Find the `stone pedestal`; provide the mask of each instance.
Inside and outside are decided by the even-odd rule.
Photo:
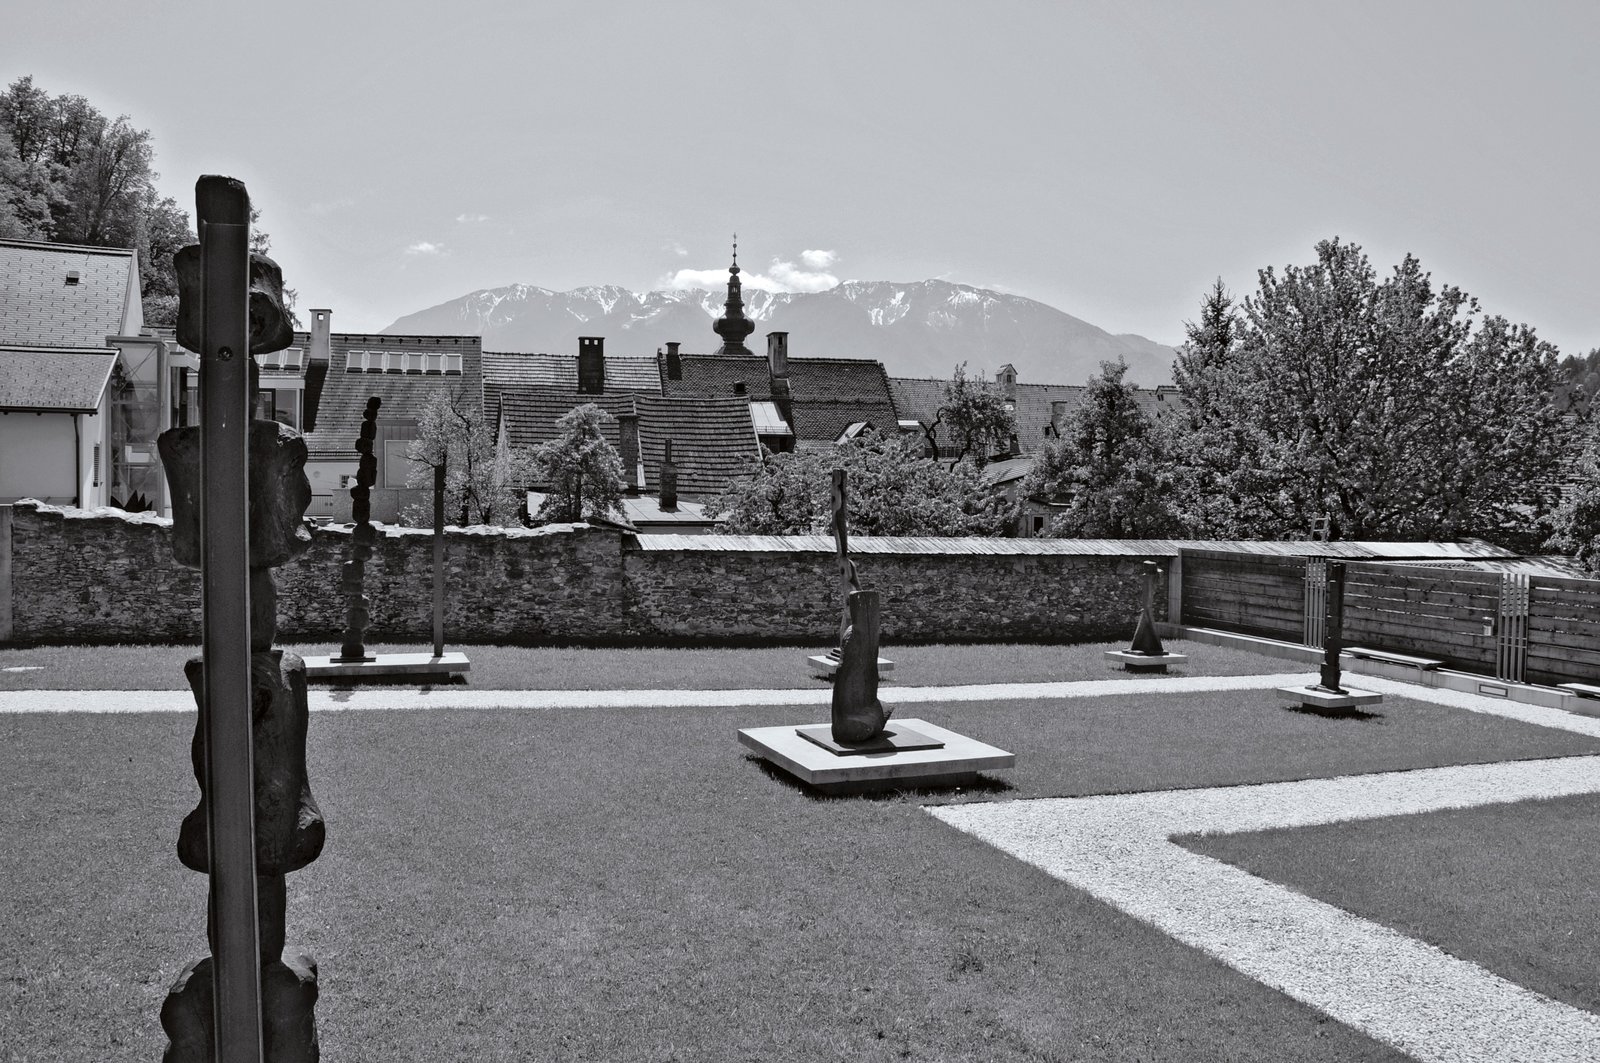
[[[1383,694],[1343,687],[1340,691],[1331,691],[1318,686],[1309,686],[1279,688],[1277,692],[1298,701],[1304,707],[1328,710],[1340,710],[1381,703],[1383,699]]]
[[[1129,650],[1104,651],[1106,658],[1122,665],[1124,670],[1132,672],[1148,672],[1165,673],[1169,665],[1181,664],[1187,660],[1187,655],[1166,652],[1153,654],[1140,653]]]
[[[792,725],[741,729],[738,733],[740,743],[813,790],[826,794],[868,793],[888,790],[936,788],[974,785],[982,771],[1014,767],[1015,754],[920,719],[896,719],[887,725],[886,732],[913,731],[920,739],[936,741],[938,746],[912,749],[839,753],[800,733],[811,728]],[[829,725],[815,725],[826,732]]]

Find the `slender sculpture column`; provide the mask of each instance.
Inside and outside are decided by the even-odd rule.
[[[313,1009],[317,993],[315,962],[303,955],[284,959],[286,874],[314,861],[324,842],[323,822],[308,785],[305,763],[307,713],[304,668],[300,657],[270,648],[276,633],[276,595],[270,569],[297,556],[311,541],[302,519],[310,498],[305,445],[297,433],[275,421],[249,420],[254,355],[285,349],[294,337],[282,304],[282,275],[271,259],[248,253],[248,195],[237,180],[206,176],[196,189],[202,243],[175,256],[180,285],[178,340],[201,354],[201,426],[167,430],[157,442],[173,496],[173,553],[180,563],[202,569],[202,653],[184,667],[200,711],[190,752],[201,799],[179,828],[178,854],[184,865],[210,877],[207,935],[212,954],[183,971],[160,1009],[168,1041],[163,1063],[314,1063],[319,1057]]]

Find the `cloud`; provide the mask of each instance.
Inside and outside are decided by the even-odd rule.
[[[455,220],[458,224],[481,223],[490,220],[490,216],[483,214],[464,213],[458,215]]]
[[[443,253],[445,249],[443,245],[426,241],[421,241],[408,246],[404,252],[409,255],[435,255]]]
[[[741,267],[740,279],[744,288],[775,293],[822,292],[840,284],[839,277],[825,271],[825,267],[832,264],[837,256],[832,252],[805,251],[801,257],[808,269],[798,266],[793,262],[774,258],[766,273],[752,271]],[[665,282],[673,289],[703,288],[715,291],[725,287],[728,280],[727,268],[679,269]],[[826,256],[825,263],[820,256]]]

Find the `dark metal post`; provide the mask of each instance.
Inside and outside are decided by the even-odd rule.
[[[1323,659],[1320,676],[1320,685],[1322,689],[1339,694],[1345,693],[1340,684],[1341,677],[1340,656],[1342,650],[1342,626],[1345,562],[1329,560],[1327,564],[1324,617]]]
[[[210,176],[199,179],[196,190],[203,282],[203,340],[200,352],[202,629],[206,723],[203,748],[210,852],[210,901],[213,929],[215,1050],[217,1063],[260,1063],[263,1057],[256,877],[250,663],[250,592],[248,535],[249,349],[249,204],[244,185],[232,179]]]
[[[433,618],[434,658],[441,658],[444,653],[444,619],[445,597],[444,560],[444,513],[446,470],[443,457],[434,470],[434,487],[433,510],[434,525],[433,546]]]

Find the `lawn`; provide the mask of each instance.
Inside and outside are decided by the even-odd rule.
[[[467,685],[484,689],[770,689],[821,685],[808,670],[805,657],[825,647],[740,649],[606,649],[461,646],[472,662]],[[887,646],[882,653],[897,664],[885,681],[918,686],[1117,678],[1131,675],[1105,661],[1103,650],[1126,647],[1125,642],[1069,645],[986,644]],[[183,662],[199,651],[194,646],[109,646],[0,647],[0,689],[184,689]],[[1189,660],[1169,674],[1210,676],[1304,671],[1293,663],[1236,649],[1169,640],[1172,652],[1189,654]],[[431,652],[431,645],[372,644],[371,652]],[[285,647],[303,655],[338,653],[336,644],[302,644]]]
[[[1600,794],[1292,829],[1182,839],[1183,845],[1405,933],[1482,966],[1508,980],[1587,1011],[1600,1012],[1599,916],[1594,885],[1600,875],[1600,858],[1591,841],[1600,835]]]
[[[1400,1060],[1400,1055],[919,812],[928,795],[819,800],[768,772],[735,743],[737,727],[807,722],[804,709],[666,709],[552,712],[495,710],[312,714],[309,747],[313,786],[330,825],[323,859],[290,878],[290,942],[315,954],[323,971],[319,1020],[328,1059],[641,1060],[1307,1061]],[[181,967],[204,952],[204,879],[181,869],[172,850],[178,821],[196,798],[188,768],[189,714],[112,715],[0,715],[0,922],[8,937],[0,990],[0,1059],[84,1063],[159,1056],[159,1002]],[[1591,739],[1394,697],[1370,720],[1332,720],[1286,709],[1270,691],[908,706],[901,709],[1016,750],[1020,765],[963,800],[1203,786],[1597,750]]]

